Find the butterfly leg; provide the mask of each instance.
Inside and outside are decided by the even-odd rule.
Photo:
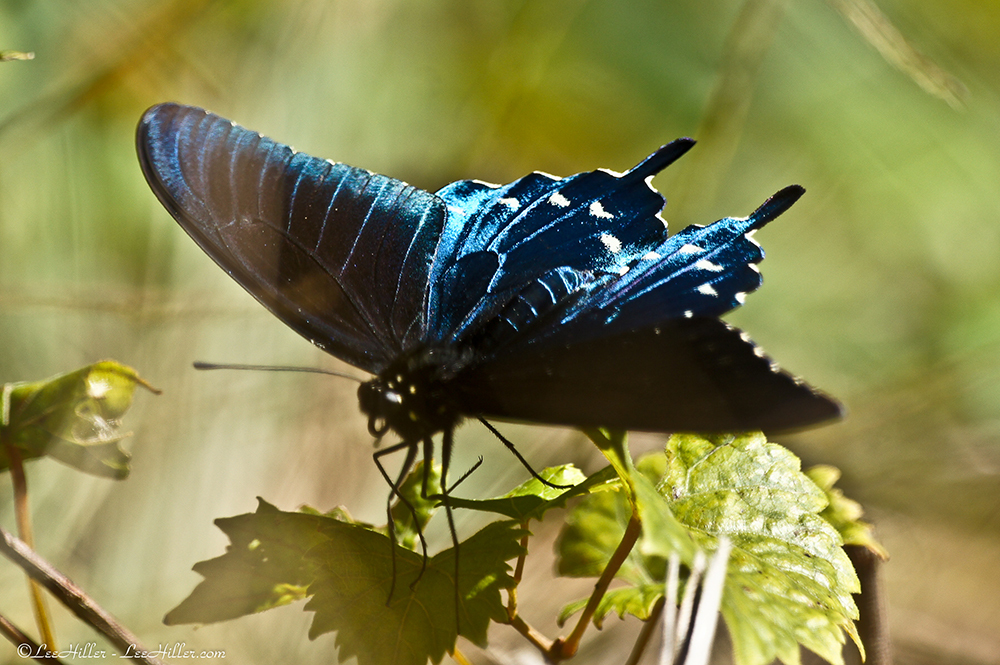
[[[445,508],[453,544],[454,558],[454,593],[456,632],[460,632],[460,607],[459,572],[460,568],[459,559],[460,548],[452,510],[451,506],[447,479],[453,442],[454,428],[449,428],[444,431],[442,443],[442,471],[441,476],[442,498]],[[469,474],[465,474],[459,481],[463,480]],[[477,464],[473,469],[479,466]]]
[[[387,525],[391,546],[392,578],[387,604],[391,602],[394,592],[397,575],[396,558],[396,546],[395,524],[392,514],[392,500],[393,496],[397,497],[409,510],[416,526],[422,549],[424,566],[421,570],[421,576],[426,565],[427,555],[427,544],[419,524],[416,511],[412,504],[400,493],[399,488],[412,467],[417,453],[417,444],[405,441],[375,452],[373,458],[376,466],[385,480],[392,487],[387,503]],[[394,482],[389,476],[381,462],[380,458],[398,451],[407,448],[407,454],[398,477]]]
[[[541,477],[530,465],[525,458],[521,455],[512,442],[505,438],[499,431],[483,418],[479,416],[478,420],[511,451],[520,462],[529,472],[533,477],[548,487],[556,489],[571,489],[573,485],[563,485],[555,484]]]

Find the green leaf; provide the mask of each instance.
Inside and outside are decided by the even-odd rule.
[[[133,369],[113,361],[103,361],[69,373],[38,382],[5,384],[3,396],[3,417],[0,427],[4,440],[17,447],[24,460],[48,455],[76,469],[99,476],[120,479],[128,477],[130,456],[119,445],[120,441],[131,434],[120,431],[120,419],[130,407],[136,386],[140,385],[155,393],[159,393],[141,379]],[[0,446],[0,470],[10,466],[7,451]]]
[[[586,494],[601,486],[613,481],[616,477],[613,469],[609,466],[587,478],[572,464],[546,468],[538,474],[551,483],[559,485],[573,485],[571,489],[560,489],[550,487],[533,478],[524,483],[501,497],[483,500],[473,500],[451,497],[451,503],[453,507],[500,514],[523,523],[530,519],[540,520],[549,509],[563,507],[568,499]]]
[[[312,639],[328,631],[337,631],[338,658],[340,662],[356,656],[360,665],[423,665],[429,660],[437,664],[453,648],[457,637],[455,614],[455,552],[451,548],[431,558],[421,577],[421,556],[405,549],[396,549],[396,581],[392,599],[386,603],[393,585],[391,553],[388,539],[380,534],[346,523],[328,523],[325,528],[327,540],[309,553],[309,559],[321,568],[317,579],[308,589],[312,597],[305,609],[316,612],[309,634]],[[490,524],[460,545],[458,582],[460,634],[478,645],[485,646],[489,621],[505,621],[506,613],[499,590],[515,586],[507,561],[523,552],[518,540],[526,533],[510,520]]]
[[[827,505],[826,494],[800,470],[800,462],[792,453],[757,433],[743,436],[723,436],[706,439],[691,435],[675,435],[667,442],[667,471],[659,490],[669,501],[674,513],[704,550],[714,551],[718,535],[727,534],[734,544],[721,610],[731,634],[737,665],[763,665],[777,658],[790,665],[798,663],[800,643],[832,663],[842,663],[843,631],[858,641],[853,621],[858,616],[851,594],[859,590],[859,582],[844,551],[839,533],[819,515]]]
[[[875,539],[872,526],[860,520],[863,515],[863,509],[859,503],[846,497],[840,489],[833,487],[840,477],[840,471],[835,467],[827,465],[816,465],[805,472],[826,494],[829,503],[820,515],[837,529],[841,535],[845,545],[858,545],[866,548],[884,560],[888,560],[889,555],[886,549]]]
[[[627,443],[627,432],[618,430],[610,430],[602,428],[587,428],[581,430],[601,451],[615,469],[619,477],[626,482],[630,481],[632,469],[632,462]]]
[[[456,620],[455,551],[451,548],[431,558],[421,576],[422,555],[400,547],[395,548],[396,578],[393,586],[393,550],[388,536],[368,525],[352,522],[341,509],[322,516],[310,508],[303,512],[283,512],[260,499],[256,513],[215,520],[232,542],[223,556],[196,564],[194,570],[206,578],[164,619],[167,624],[215,622],[249,614],[310,597],[304,609],[314,612],[310,638],[335,630],[340,662],[356,656],[360,665],[388,664],[423,665],[429,660],[439,663],[445,652],[453,649],[458,633],[479,645],[485,645],[490,621],[507,621],[500,591],[515,586],[507,561],[521,555],[520,539],[527,533],[511,521],[492,523],[459,545],[459,624]]]
[[[836,529],[823,518],[828,495],[800,470],[800,462],[789,450],[767,442],[762,434],[704,438],[692,435],[675,435],[668,440],[665,453],[640,458],[630,479],[643,527],[643,536],[617,576],[630,585],[612,590],[601,601],[593,619],[598,626],[610,612],[644,617],[663,592],[664,560],[675,551],[689,568],[696,548],[709,552],[716,550],[719,535],[726,534],[733,543],[721,612],[731,632],[737,665],[763,665],[777,658],[790,665],[799,663],[799,643],[833,663],[840,663],[845,632],[857,641],[853,620],[858,615],[851,596],[860,587]],[[558,542],[559,573],[571,576],[599,576],[619,542],[632,512],[626,491],[595,493],[585,498],[572,512]],[[584,606],[585,600],[566,606],[560,616],[561,621]]]
[[[316,564],[306,557],[306,553],[329,537],[320,528],[335,518],[313,513],[297,513],[283,512],[258,497],[259,505],[255,513],[217,519],[215,523],[229,538],[231,543],[223,556],[195,564],[194,570],[205,578],[182,603],[166,615],[164,622],[169,625],[192,623],[210,623],[227,620],[290,603],[305,597],[307,587],[317,576]]]

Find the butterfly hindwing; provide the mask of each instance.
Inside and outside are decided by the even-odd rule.
[[[742,332],[715,318],[672,319],[658,326],[628,331],[560,346],[545,345],[518,347],[516,356],[499,353],[493,359],[464,371],[452,381],[464,410],[490,417],[581,427],[588,426],[636,430],[717,432],[759,430],[772,431],[794,429],[839,417],[840,405],[780,369]]]
[[[431,260],[445,222],[445,208],[438,197],[397,180],[341,164],[310,157],[200,109],[164,103],[149,110],[140,123],[137,140],[142,168],[155,194],[197,243],[245,288],[289,326],[324,349],[365,370],[376,372],[424,335],[426,290]]]

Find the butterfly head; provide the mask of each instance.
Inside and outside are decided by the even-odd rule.
[[[403,356],[371,380],[360,385],[358,395],[360,410],[368,416],[368,428],[373,437],[380,438],[391,430],[407,441],[421,440],[455,427],[461,419],[461,414],[448,396],[447,379],[452,374],[453,364],[441,362],[435,353],[417,352]]]

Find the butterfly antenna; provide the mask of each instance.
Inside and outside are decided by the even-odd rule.
[[[574,485],[561,485],[553,483],[541,477],[530,465],[525,458],[521,455],[512,442],[505,438],[499,431],[483,418],[479,416],[478,420],[512,452],[520,462],[529,472],[533,477],[548,487],[555,489],[571,489]]]
[[[211,363],[199,361],[195,361],[192,366],[198,370],[243,370],[262,371],[311,373],[328,375],[348,379],[362,384],[364,380],[354,376],[330,370],[318,368],[291,366],[278,366],[220,363]]]

